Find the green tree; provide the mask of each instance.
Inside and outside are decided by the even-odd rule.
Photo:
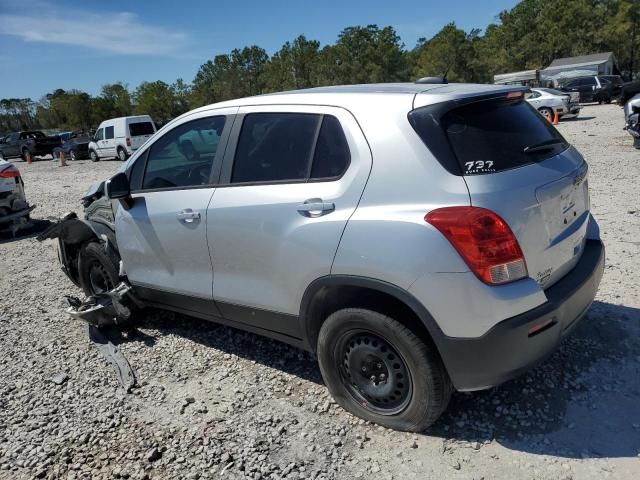
[[[403,48],[400,38],[392,27],[388,26],[381,29],[376,25],[369,25],[365,27],[358,26],[345,28],[340,34],[338,40],[335,45],[326,47],[322,50],[321,82],[328,84],[347,84],[389,82],[408,80],[408,75]]]
[[[467,82],[479,81],[482,76],[481,69],[475,60],[476,54],[476,44],[479,37],[479,30],[475,29],[468,33],[460,29],[453,22],[448,24],[429,40],[423,38],[419,39],[418,44],[415,49],[412,56],[414,60],[413,77],[418,78],[428,76],[446,76],[449,81],[458,82],[462,81]]]
[[[278,91],[294,89],[307,88],[317,85],[319,81],[318,72],[320,52],[319,53],[320,42],[313,40],[308,40],[304,35],[300,35],[292,42],[286,42],[279,51],[274,54],[266,65],[264,73],[266,91]]]
[[[158,123],[163,124],[182,113],[180,102],[176,94],[172,87],[163,81],[156,81],[154,82],[143,82],[136,90],[134,96],[136,103],[134,110],[134,114],[148,114]]]
[[[16,130],[26,130],[40,127],[35,115],[36,109],[36,104],[29,98],[10,98],[10,99],[0,99],[0,130],[1,134]]]

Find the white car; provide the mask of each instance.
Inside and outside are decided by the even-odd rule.
[[[154,123],[149,115],[121,117],[103,121],[98,128],[89,146],[89,155],[92,161],[97,161],[103,158],[118,158],[124,161],[139,148],[157,131]]]
[[[29,223],[29,214],[35,207],[28,204],[25,197],[24,188],[24,183],[19,171],[14,164],[5,160],[0,157],[0,233],[8,230],[15,234],[17,230]]]
[[[567,114],[578,115],[580,110],[578,102],[578,95],[573,96],[568,93],[549,88],[532,88],[530,92],[525,95],[527,101],[539,111],[547,120],[552,120],[556,112],[561,117]]]

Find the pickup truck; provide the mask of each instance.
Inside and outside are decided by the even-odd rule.
[[[43,133],[39,131],[22,131],[12,133],[0,139],[0,158],[22,157],[23,160],[28,161],[30,157],[41,156],[51,154],[54,148],[61,146],[61,139],[57,136],[48,137]]]

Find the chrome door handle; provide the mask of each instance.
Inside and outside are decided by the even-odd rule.
[[[201,216],[200,212],[195,212],[191,209],[186,209],[176,214],[177,219],[184,222],[185,223],[192,223],[200,220]]]
[[[325,202],[321,199],[313,198],[315,199],[310,199],[301,204],[296,207],[298,212],[310,217],[317,217],[331,212],[335,210],[335,203]]]

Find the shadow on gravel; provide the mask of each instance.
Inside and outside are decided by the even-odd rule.
[[[564,340],[559,350],[538,367],[519,378],[487,391],[455,394],[446,413],[426,434],[453,441],[486,443],[493,440],[510,449],[531,453],[571,458],[636,457],[640,452],[640,350],[632,329],[627,324],[634,322],[640,326],[640,309],[599,302],[594,302],[586,317],[572,334]]]
[[[564,118],[563,117],[562,122],[576,122],[590,120],[597,118],[594,116],[578,116],[576,117]]]
[[[22,228],[13,236],[10,232],[0,232],[0,245],[18,241],[35,237],[38,234],[42,232],[51,225],[52,222],[48,220],[44,220],[32,219],[30,226]]]
[[[221,351],[238,356],[318,384],[323,384],[317,361],[313,355],[285,344],[262,336],[190,317],[159,310],[150,310],[137,320],[136,325],[140,327],[158,330],[164,335],[173,334]],[[138,335],[143,333],[136,329],[133,333],[122,341],[139,341]]]
[[[637,340],[633,335],[634,328],[624,324],[636,323],[636,328],[640,326],[640,310],[601,302],[594,302],[587,316],[570,336],[564,340],[559,350],[539,366],[522,377],[487,391],[455,394],[445,414],[425,435],[441,437],[446,443],[467,442],[485,443],[495,441],[507,448],[530,453],[571,458],[636,457],[640,451],[640,351]],[[258,335],[165,311],[151,310],[141,315],[137,323],[139,327],[159,331],[160,335],[177,335],[209,347],[244,358],[318,384],[322,381],[317,361],[311,354]],[[122,335],[115,343],[142,341],[150,347],[156,342],[154,338],[135,329]]]

